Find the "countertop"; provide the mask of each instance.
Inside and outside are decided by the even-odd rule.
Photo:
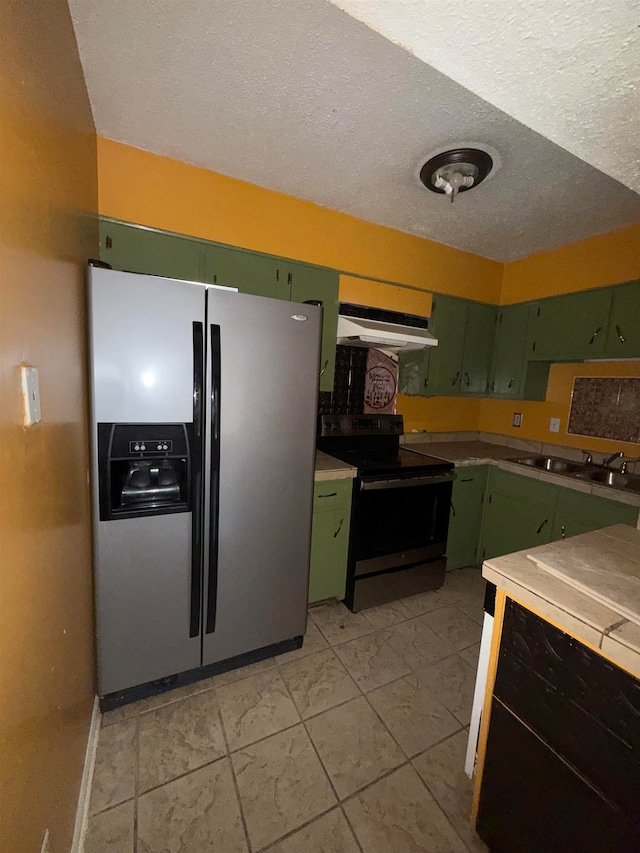
[[[607,566],[615,566],[616,574],[622,569],[640,585],[640,531],[626,525],[617,525],[568,539],[485,561],[482,568],[483,577],[515,599],[534,610],[570,634],[598,649],[612,661],[640,678],[640,605],[638,597],[626,601],[626,615],[594,598],[592,592],[579,590],[545,567],[545,561],[558,566],[569,565],[577,560],[593,571],[596,578],[607,572]],[[614,584],[616,575],[612,572],[607,581]],[[627,618],[631,609],[633,618]]]
[[[569,476],[565,476],[518,464],[511,460],[542,453],[580,461],[581,454],[573,449],[564,449],[559,447],[536,449],[479,441],[443,441],[421,442],[417,440],[410,440],[403,445],[406,449],[452,462],[458,467],[487,464],[492,465],[519,475],[538,479],[577,491],[616,501],[640,508],[640,494],[622,491],[604,486],[590,483]]]
[[[315,476],[315,482],[327,481],[330,480],[355,478],[357,475],[357,469],[320,451],[316,451]]]

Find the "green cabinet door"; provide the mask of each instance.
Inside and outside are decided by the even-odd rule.
[[[552,531],[552,541],[559,540],[612,525],[622,523],[631,525],[635,527],[638,519],[638,508],[617,501],[611,500],[565,488],[559,487],[556,509]]]
[[[290,290],[286,272],[281,269],[280,258],[212,244],[205,245],[206,261],[206,280],[210,283],[234,287],[243,293],[274,298],[288,299]]]
[[[399,354],[398,369],[398,387],[399,393],[416,396],[430,396],[428,385],[430,359],[433,346],[422,349],[404,351]]]
[[[453,485],[447,544],[447,570],[455,569],[479,563],[479,542],[481,531],[488,466],[465,466],[456,469],[456,478]]]
[[[497,308],[492,305],[476,302],[470,302],[468,306],[460,384],[462,394],[481,396],[486,394],[488,386],[490,368],[496,331],[496,322]]]
[[[430,355],[427,381],[427,390],[430,395],[456,395],[461,393],[461,382],[465,335],[469,302],[463,300],[438,294],[434,299],[432,313],[432,331],[438,340],[438,344]]]
[[[293,302],[318,301],[322,302],[323,308],[322,338],[320,366],[320,391],[333,391],[336,350],[338,312],[338,297],[339,275],[333,270],[304,264],[288,262],[287,278],[290,282],[290,298]]]
[[[531,308],[530,303],[519,303],[517,304],[504,306],[498,310],[495,341],[490,374],[489,390],[492,397],[519,399],[523,397],[526,363],[527,332]]]
[[[309,602],[313,603],[330,598],[343,599],[345,594],[350,520],[352,479],[316,483],[314,490],[314,504],[312,532],[309,587]]]
[[[539,301],[534,323],[534,347],[532,359],[546,361],[567,361],[601,357],[604,353],[611,302],[611,288],[602,288],[594,290],[568,294]]]
[[[102,219],[99,224],[100,238],[100,259],[118,270],[147,274],[194,281],[205,281],[204,244],[198,240],[158,231],[126,223]]]
[[[489,475],[482,534],[482,560],[541,545],[551,541],[557,494],[556,486],[548,483],[492,468]]]
[[[640,282],[636,281],[612,288],[612,302],[606,341],[605,355],[613,358],[640,357]]]

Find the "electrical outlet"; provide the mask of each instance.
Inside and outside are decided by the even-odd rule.
[[[549,431],[557,433],[559,432],[560,424],[560,418],[551,418],[549,425]]]
[[[514,412],[513,417],[512,423],[513,427],[517,427],[517,428],[521,427],[522,423],[522,413]]]

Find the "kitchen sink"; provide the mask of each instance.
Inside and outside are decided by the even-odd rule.
[[[571,475],[586,471],[588,467],[586,464],[579,463],[552,456],[541,456],[535,455],[512,460],[516,463],[538,468],[552,472]]]
[[[623,473],[601,466],[585,463],[575,462],[558,457],[539,455],[533,455],[510,460],[518,464],[551,472],[619,490],[640,493],[640,474]]]
[[[640,492],[640,475],[627,473],[623,474],[619,472],[607,469],[599,469],[597,470],[588,470],[582,473],[576,475],[579,479],[611,487],[617,489]]]

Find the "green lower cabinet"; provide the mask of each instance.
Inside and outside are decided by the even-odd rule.
[[[490,471],[482,533],[482,560],[487,559],[548,543],[551,539],[557,494],[557,489],[554,485],[494,468]]]
[[[464,466],[456,469],[456,478],[453,485],[447,544],[447,570],[455,569],[479,563],[479,542],[481,533],[485,494],[488,471],[488,466]]]
[[[346,583],[351,503],[352,479],[326,481],[315,484],[309,586],[309,604],[330,598],[344,599]]]
[[[612,525],[622,523],[635,526],[638,518],[638,507],[629,506],[620,502],[568,489],[558,488],[558,498],[552,531],[552,541],[563,539]]]

